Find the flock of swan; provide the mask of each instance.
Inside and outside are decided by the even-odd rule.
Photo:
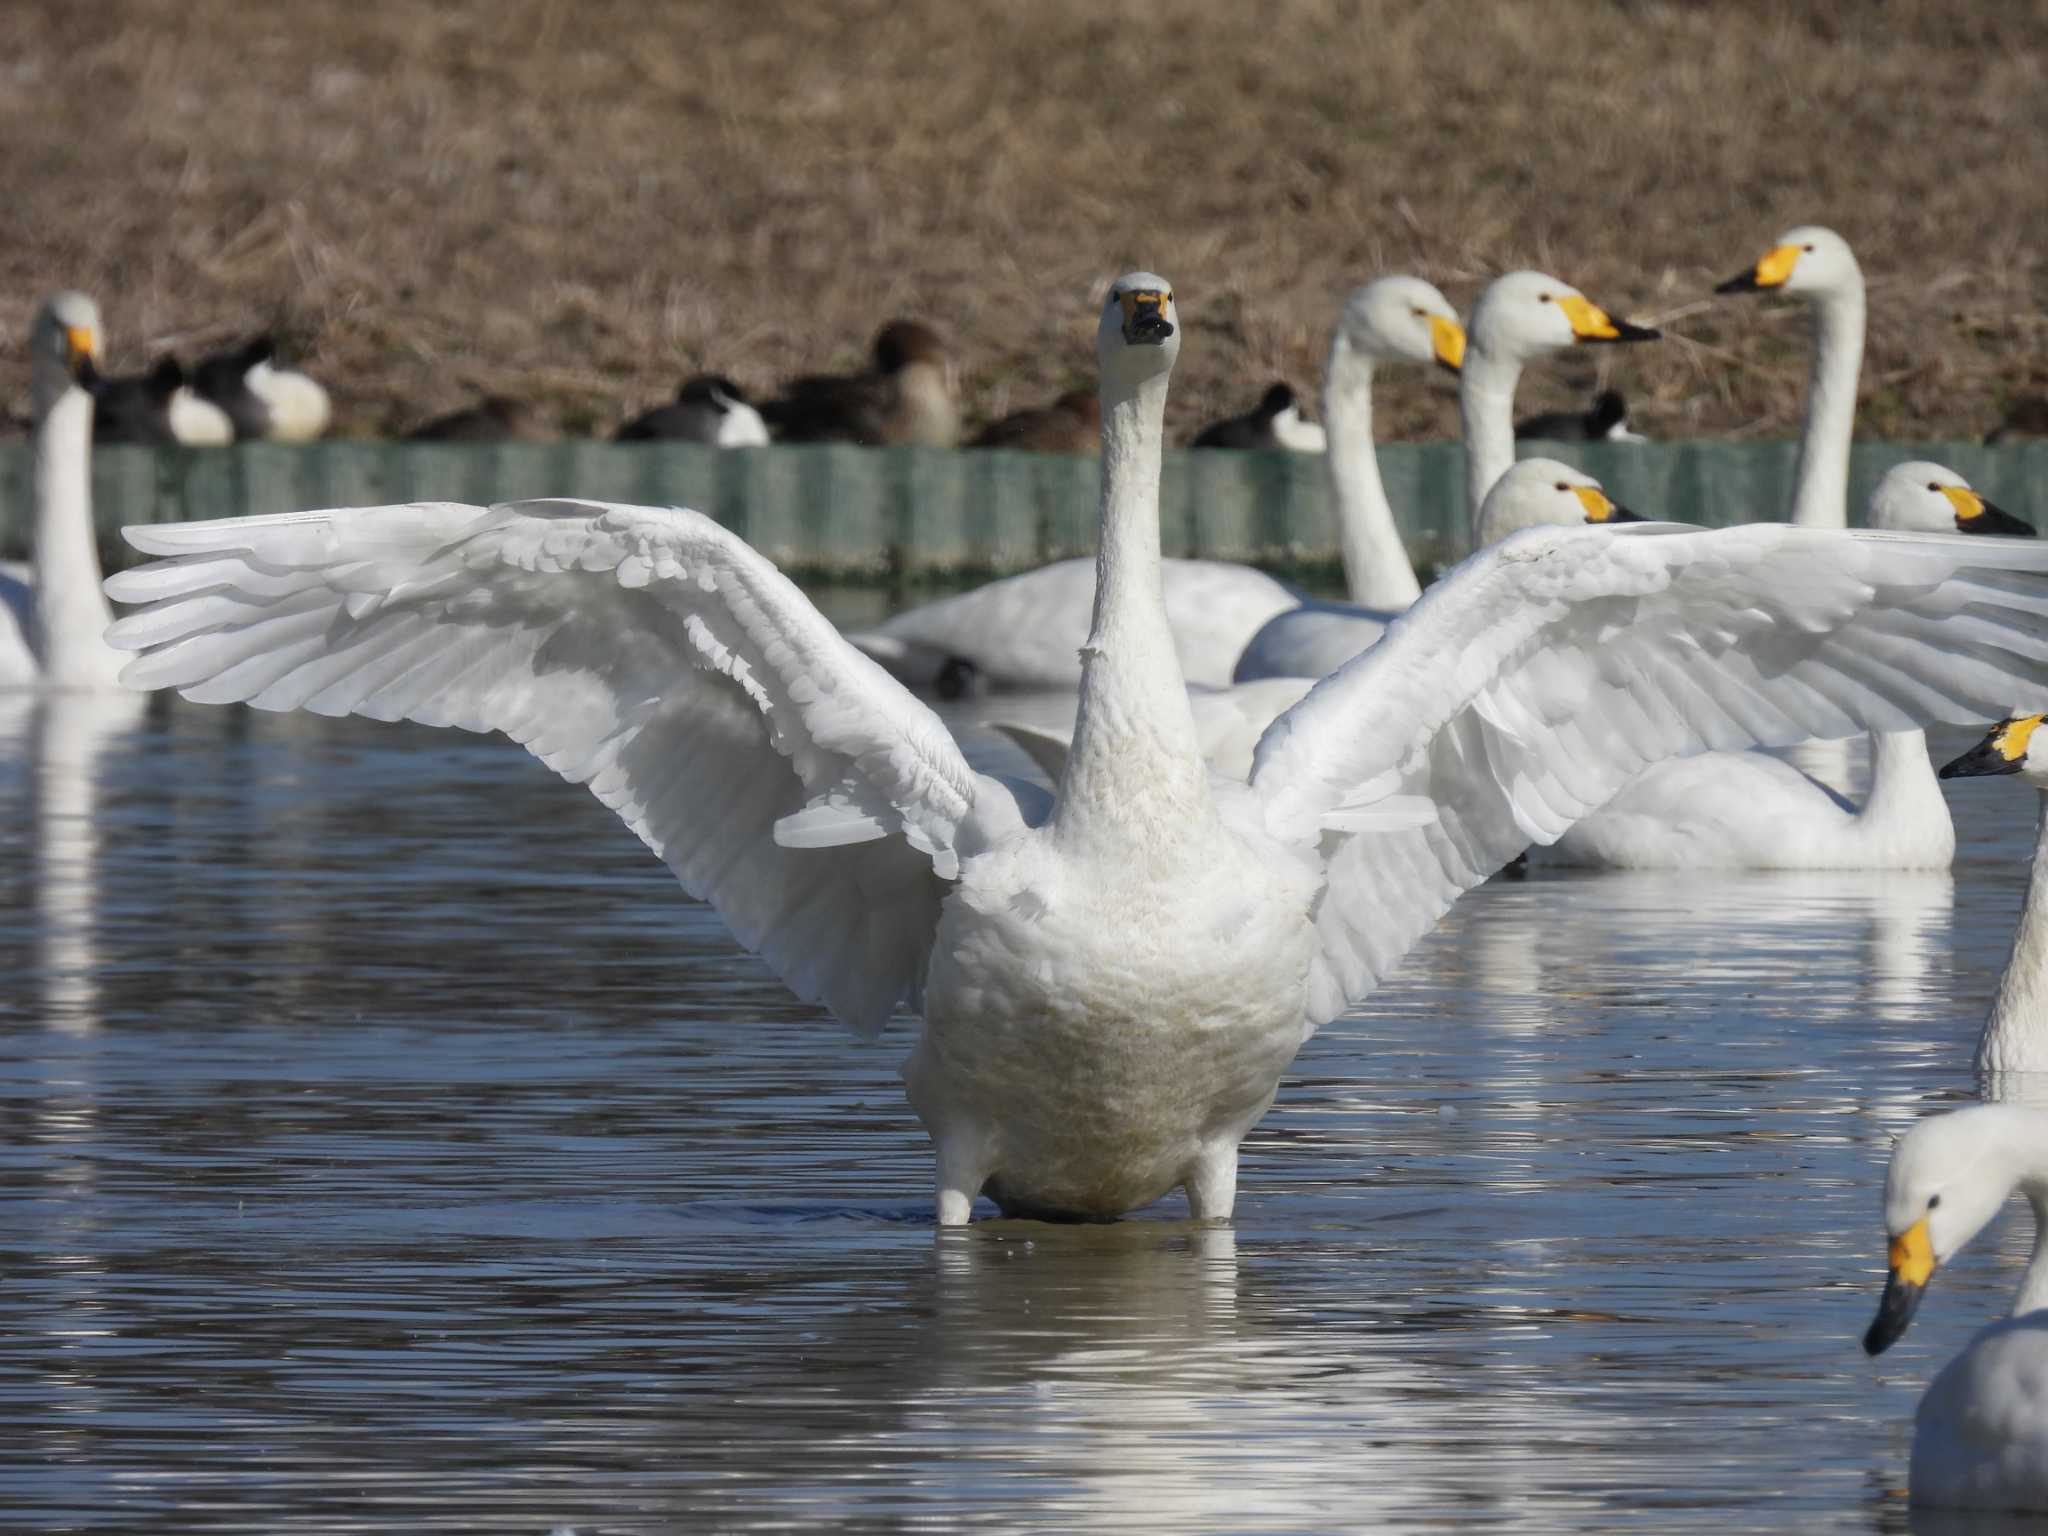
[[[1467,328],[1427,282],[1385,277],[1350,297],[1332,339],[1323,408],[1351,602],[1308,603],[1260,572],[1161,557],[1159,495],[1166,398],[1183,333],[1172,284],[1142,271],[1111,284],[1097,323],[1101,457],[1100,551],[843,637],[769,561],[698,513],[563,498],[484,507],[429,503],[127,528],[127,540],[154,559],[104,583],[129,612],[111,625],[92,545],[88,471],[99,314],[76,293],[51,299],[34,327],[35,568],[5,577],[0,682],[177,690],[191,700],[502,731],[609,807],[795,991],[869,1038],[904,1011],[921,1026],[902,1075],[936,1152],[936,1219],[961,1224],[984,1195],[1010,1216],[1109,1220],[1178,1188],[1197,1220],[1232,1215],[1240,1145],[1309,1036],[1375,991],[1458,897],[1525,852],[1614,865],[1915,868],[1949,861],[1955,841],[1920,731],[1931,724],[2001,723],[1946,775],[2007,772],[2047,787],[2048,605],[2048,547],[1937,464],[1900,465],[1877,487],[1866,530],[1847,527],[1847,453],[1864,310],[1861,273],[1838,235],[1799,228],[1729,287],[1806,295],[1817,319],[1815,368],[1791,519],[1709,531],[1634,519],[1586,475],[1545,458],[1514,462],[1512,400],[1519,371],[1550,352],[1651,338],[1551,276],[1515,272],[1485,290]],[[2048,1112],[1997,1102],[1924,1121],[1898,1144],[1885,1195],[1891,1269],[1869,1350],[1894,1341],[1933,1274],[2017,1189],[2043,1231],[2011,1320],[1984,1331],[1927,1393],[1914,1446],[1914,1498],[1985,1507],[2048,1507]],[[1373,372],[1383,362],[1458,371],[1475,552],[1423,591],[1400,545],[1370,445]],[[1071,731],[1013,731],[1051,781],[976,771],[938,716],[900,679],[957,663],[996,683],[1076,688]],[[1978,1062],[1989,1076],[2048,1068],[2048,813],[2031,889]],[[1870,733],[1874,782],[1860,809],[1755,749]]]

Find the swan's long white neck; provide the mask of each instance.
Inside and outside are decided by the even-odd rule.
[[[2048,1113],[2032,1107],[2016,1107],[2006,1113],[1999,1125],[1995,1148],[1987,1149],[2010,1171],[2017,1189],[2029,1201],[2035,1221],[2034,1243],[2031,1258],[2015,1297],[2012,1314],[2016,1316],[2048,1309]]]
[[[1459,392],[1463,432],[1468,530],[1476,548],[1479,536],[1479,513],[1488,490],[1514,464],[1513,401],[1522,366],[1520,359],[1495,357],[1485,348],[1482,336],[1469,337],[1461,371]]]
[[[1940,827],[1953,837],[1953,823],[1928,754],[1923,731],[1872,732],[1870,736],[1870,780],[1858,821],[1868,827],[1902,832],[1909,824],[1916,830]]]
[[[38,417],[33,444],[33,555],[36,572],[34,643],[47,683],[63,686],[95,686],[112,683],[125,658],[105,645],[102,637],[112,618],[101,584],[91,501],[91,442],[94,402],[82,388],[65,387]]]
[[[1791,521],[1799,526],[1846,528],[1849,462],[1865,326],[1865,293],[1860,278],[1818,296],[1813,306],[1815,346],[1806,414],[1801,436]]]
[[[1373,362],[1369,355],[1354,348],[1340,328],[1333,339],[1326,367],[1323,406],[1327,438],[1326,465],[1350,601],[1372,609],[1399,612],[1414,602],[1421,590],[1394,520],[1377,464],[1372,421]]]
[[[2042,793],[2037,838],[2029,883],[2007,964],[1977,1047],[1975,1062],[1979,1074],[2014,1072],[2048,1073],[2048,792]]]
[[[1052,832],[1159,846],[1177,841],[1159,836],[1159,827],[1209,808],[1205,771],[1161,589],[1161,560],[1158,498],[1167,379],[1162,372],[1119,398],[1104,381],[1101,525],[1093,624],[1083,651],[1083,672],[1075,731],[1052,818]]]

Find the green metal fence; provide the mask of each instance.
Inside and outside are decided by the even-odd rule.
[[[305,445],[246,444],[224,449],[103,448],[94,454],[95,510],[110,564],[126,558],[116,530],[130,523],[423,500],[493,501],[566,494],[623,502],[687,505],[711,514],[788,569],[841,580],[1017,570],[1094,547],[1098,464],[1093,458],[997,452],[799,447],[731,451],[688,445],[579,442],[462,445],[325,442]],[[1166,551],[1297,569],[1333,560],[1337,552],[1319,456],[1206,452],[1168,454],[1161,500]],[[1714,525],[1776,517],[1788,503],[1797,449],[1789,442],[1550,445],[1543,450],[1589,469],[1621,501],[1643,514]],[[1416,563],[1436,567],[1463,553],[1463,464],[1456,443],[1386,444],[1378,452],[1389,495]],[[1858,506],[1884,468],[1907,458],[1931,458],[1962,472],[1987,497],[2022,517],[2048,514],[2048,442],[1986,448],[1972,444],[1858,444],[1852,456],[1852,505]],[[0,446],[0,557],[26,551],[31,451],[17,441]]]

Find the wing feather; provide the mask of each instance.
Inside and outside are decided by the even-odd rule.
[[[110,595],[144,605],[114,626],[113,642],[141,652],[123,675],[136,688],[173,687],[195,699],[503,732],[611,808],[795,990],[869,1035],[919,989],[946,882],[957,872],[955,840],[983,785],[934,715],[846,642],[771,564],[713,522],[689,511],[553,500],[482,508],[434,503],[128,529],[132,544],[166,559],[111,578]],[[846,826],[848,817],[870,829],[860,840],[806,848],[783,846],[776,830]]]
[[[1315,913],[1324,951],[1311,982],[1313,1024],[1368,994],[1455,899],[1533,842],[1552,842],[1655,761],[1672,756],[1981,719],[2048,701],[2048,550],[2030,542],[1755,524],[1704,532],[1663,525],[1529,530],[1476,555],[1427,592],[1376,646],[1322,681],[1260,739],[1251,781],[1269,831],[1294,844],[1319,844],[1326,879]],[[1371,803],[1359,786],[1433,801],[1436,821],[1337,835],[1326,830],[1335,807]]]

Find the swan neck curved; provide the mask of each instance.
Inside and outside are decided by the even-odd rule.
[[[1476,337],[1468,346],[1460,376],[1460,405],[1463,431],[1467,525],[1475,548],[1478,542],[1480,509],[1491,486],[1514,464],[1513,403],[1522,363],[1516,359],[1493,356]]]
[[[1372,419],[1373,362],[1370,356],[1354,348],[1340,330],[1333,340],[1325,372],[1323,411],[1327,440],[1325,464],[1349,599],[1360,606],[1392,612],[1407,608],[1419,595],[1420,587],[1388,501],[1377,462]]]
[[[1976,1065],[1979,1074],[2018,1073],[2048,1073],[2048,791],[2039,795],[2036,843],[2028,886],[2006,966],[1977,1046]]]
[[[1060,781],[1053,819],[1056,834],[1086,829],[1087,836],[1112,839],[1119,828],[1150,840],[1161,819],[1182,817],[1206,802],[1206,777],[1161,588],[1160,483],[1166,379],[1162,373],[1120,398],[1105,386],[1102,434],[1101,524],[1093,623],[1082,653],[1082,683],[1072,746]]]
[[[1838,528],[1847,527],[1848,472],[1865,325],[1865,300],[1861,282],[1825,294],[1814,304],[1813,321],[1815,344],[1805,418],[1800,440],[1792,519],[1799,526]]]
[[[102,637],[112,618],[102,587],[91,501],[91,434],[94,401],[82,390],[73,387],[57,398],[37,420],[32,456],[33,556],[36,572],[35,645],[50,682],[89,683],[109,681],[122,658],[104,645]]]

